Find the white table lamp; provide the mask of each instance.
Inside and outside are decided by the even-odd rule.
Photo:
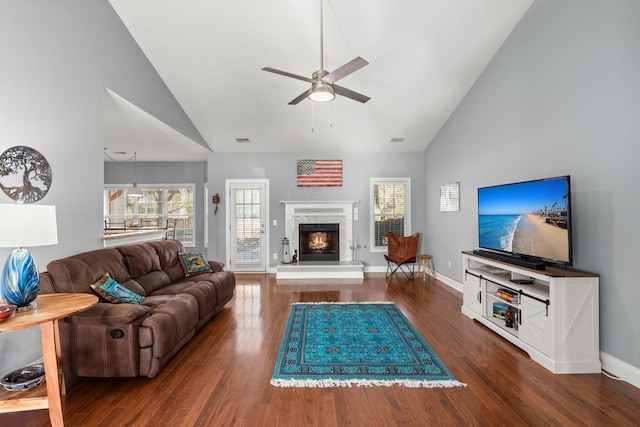
[[[0,279],[0,299],[9,304],[16,304],[18,308],[29,307],[38,295],[40,288],[40,282],[37,266],[29,251],[24,247],[44,246],[58,243],[56,216],[55,206],[28,204],[0,204],[0,247],[14,247],[5,264]]]

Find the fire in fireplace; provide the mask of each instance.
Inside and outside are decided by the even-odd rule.
[[[339,224],[299,224],[299,261],[340,261]]]

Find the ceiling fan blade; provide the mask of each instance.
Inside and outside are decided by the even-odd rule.
[[[289,77],[307,82],[312,83],[312,79],[294,74],[279,70],[268,67],[263,67],[262,70]]]
[[[296,105],[303,100],[307,98],[309,91],[307,90],[294,99],[287,104],[292,105]]]
[[[335,93],[341,95],[359,102],[365,103],[372,98],[361,94],[341,86],[336,85],[332,85],[332,86]]]
[[[360,57],[358,57],[338,68],[332,72],[327,75],[323,77],[323,80],[331,84],[341,79],[365,66],[369,64],[366,60]]]

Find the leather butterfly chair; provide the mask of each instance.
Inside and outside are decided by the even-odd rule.
[[[387,262],[387,269],[386,278],[388,279],[398,271],[402,271],[409,280],[413,280],[414,276],[416,259],[420,236],[419,232],[411,236],[399,236],[392,232],[387,232],[388,250],[388,254],[384,256]]]

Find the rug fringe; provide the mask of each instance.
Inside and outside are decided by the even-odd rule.
[[[353,301],[349,302],[295,302],[290,305],[316,305],[320,304],[324,305],[329,304],[343,305],[358,304],[394,304],[394,302],[388,301]]]
[[[277,387],[297,387],[320,388],[343,387],[351,387],[355,385],[359,387],[384,386],[389,386],[398,385],[410,388],[441,388],[466,387],[467,384],[454,380],[377,380],[355,379],[346,380],[324,379],[320,380],[310,379],[271,379],[270,384]]]

